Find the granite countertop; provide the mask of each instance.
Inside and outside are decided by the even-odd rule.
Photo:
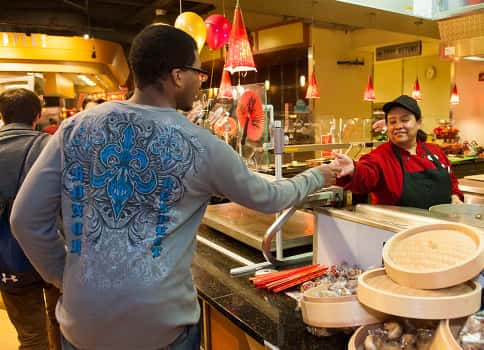
[[[297,308],[297,304],[295,300],[281,293],[277,294],[257,289],[250,283],[247,276],[232,277],[229,272],[231,268],[241,266],[237,262],[207,246],[198,241],[197,248],[192,267],[193,277],[200,297],[223,314],[249,335],[262,344],[269,343],[283,350],[306,350],[322,349],[333,350],[347,349],[349,335],[339,333],[330,337],[317,337],[309,334],[302,320],[301,312]],[[255,262],[262,262],[263,258],[261,253],[207,227],[202,225],[198,234]]]

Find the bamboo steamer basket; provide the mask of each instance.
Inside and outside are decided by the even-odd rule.
[[[368,325],[359,327],[353,334],[349,341],[348,346],[348,350],[362,350],[364,349],[363,344],[365,339],[368,334],[368,331],[374,329],[381,327],[381,326],[380,322],[379,324]]]
[[[472,227],[457,223],[440,223],[419,226],[403,231],[388,240],[383,249],[383,256],[386,272],[390,278],[400,285],[416,289],[439,289],[457,285],[474,278],[484,269],[484,243],[482,233]]]
[[[364,350],[364,341],[367,335],[369,330],[378,328],[383,326],[380,324],[373,324],[359,327],[352,336],[349,341],[348,350]],[[446,342],[442,342],[441,333],[443,328],[442,323],[446,321],[441,321],[438,326],[436,330],[434,338],[430,346],[429,350],[463,350],[459,347],[457,348],[451,347],[447,347],[451,345]]]
[[[319,291],[325,287],[323,285],[304,291],[302,300],[300,301],[303,320],[306,324],[314,327],[333,328],[344,328],[370,324],[378,323],[389,316],[369,308],[361,304],[355,295],[330,297],[323,297],[319,296]]]
[[[462,348],[457,341],[457,337],[459,332],[462,328],[466,322],[467,318],[459,318],[461,319],[447,320],[442,320],[439,325],[433,342],[433,344],[439,347],[435,349],[456,350],[462,350]]]
[[[381,268],[364,272],[359,278],[357,292],[357,297],[361,303],[375,310],[392,315],[410,318],[423,319],[450,319],[464,317],[470,315],[479,310],[481,302],[481,286],[477,283],[473,281],[468,281],[459,285],[443,289],[435,290],[423,290],[415,289],[400,285],[396,283],[385,274],[385,269]]]

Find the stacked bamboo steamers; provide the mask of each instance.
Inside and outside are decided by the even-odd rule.
[[[408,318],[442,320],[463,318],[472,314],[479,310],[481,303],[481,285],[473,280],[484,268],[484,242],[482,233],[469,226],[451,223],[442,223],[415,227],[404,231],[391,238],[386,244],[383,251],[384,268],[365,272],[360,276],[357,293],[358,300],[367,307],[386,314]],[[442,321],[431,345],[430,349],[460,349],[449,328],[449,321]],[[350,340],[349,349],[358,349],[367,334],[368,327],[360,327]]]
[[[466,225],[451,223],[440,223],[414,227],[397,234],[387,241],[383,249],[383,258],[385,267],[364,272],[358,279],[357,296],[361,308],[366,314],[355,321],[352,326],[363,325],[354,334],[349,343],[349,350],[361,349],[364,340],[368,333],[368,329],[375,328],[374,324],[395,316],[415,319],[438,320],[447,320],[440,323],[430,349],[434,350],[461,349],[455,340],[449,325],[455,325],[455,319],[466,317],[478,311],[481,305],[481,285],[473,280],[484,268],[484,237],[482,232]],[[342,316],[351,320],[354,316],[347,314]],[[304,295],[302,304],[309,295]],[[330,327],[320,323],[319,327]],[[319,326],[312,321],[312,326]]]

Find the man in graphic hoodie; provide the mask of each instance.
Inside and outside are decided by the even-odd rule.
[[[248,170],[242,159],[227,145],[205,130],[191,123],[175,109],[189,110],[207,74],[202,70],[195,41],[186,33],[167,25],[150,25],[133,40],[129,58],[136,85],[134,95],[126,102],[108,102],[85,111],[63,122],[28,175],[16,199],[11,218],[14,233],[27,255],[44,278],[63,290],[63,296],[56,307],[65,349],[197,349],[199,341],[198,322],[200,313],[190,268],[195,248],[195,236],[211,195],[220,195],[250,208],[265,212],[276,212],[301,202],[310,193],[334,182],[336,169],[328,164],[308,170],[290,179],[270,182]],[[55,218],[61,207],[66,234],[65,241],[56,235]]]

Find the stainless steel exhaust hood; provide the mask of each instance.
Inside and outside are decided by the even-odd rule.
[[[472,14],[466,16],[453,18],[444,20],[438,22],[441,41],[441,56],[449,58],[457,57],[467,59],[479,61],[484,61],[484,12]]]

